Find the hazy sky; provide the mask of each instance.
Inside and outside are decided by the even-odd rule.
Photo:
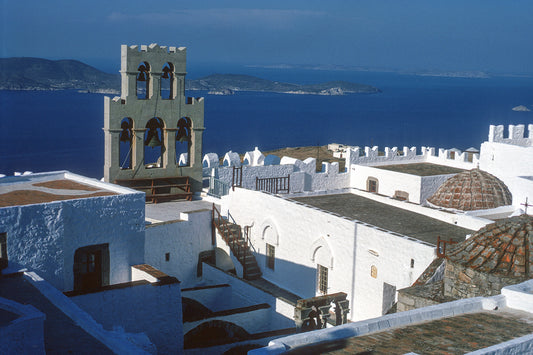
[[[56,59],[78,59],[106,70],[118,68],[120,60],[120,44],[155,44],[188,47],[188,63],[287,64],[327,64],[413,70],[479,70],[506,73],[533,73],[533,0],[456,0],[384,1],[378,0],[324,1],[303,0],[265,1],[203,1],[199,0],[177,1],[95,0],[87,1],[65,0],[0,0],[2,57],[29,56]]]

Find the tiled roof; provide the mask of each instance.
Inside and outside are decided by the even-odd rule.
[[[439,207],[450,208],[464,211],[489,209],[512,204],[512,196],[506,185],[500,180],[494,176],[486,172],[479,169],[473,169],[458,174],[452,177],[439,187],[435,193],[428,199],[428,202]]]
[[[533,278],[533,216],[522,215],[515,217],[511,217],[483,227],[470,238],[453,246],[447,253],[446,258],[451,261],[481,272],[510,277]]]

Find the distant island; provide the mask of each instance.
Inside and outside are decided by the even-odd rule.
[[[531,111],[530,109],[523,105],[520,105],[512,108],[513,111],[522,112],[527,112]]]
[[[81,92],[120,94],[120,75],[106,73],[79,61],[73,60],[59,60],[55,61],[39,58],[0,58],[0,90],[77,90]],[[317,84],[303,85],[266,80],[252,76],[235,74],[214,74],[195,80],[186,80],[186,90],[203,90],[212,95],[231,95],[238,91],[252,91],[294,94],[333,95],[356,94],[365,94],[380,93],[379,89],[369,85],[352,83],[343,81],[333,81]]]
[[[335,95],[354,94],[367,94],[380,92],[380,90],[370,85],[359,84],[342,81],[333,81],[317,84],[302,85],[268,80],[247,75],[231,74],[215,74],[195,80],[190,80],[186,81],[186,90],[206,90],[218,94],[224,94],[225,91],[231,94],[237,91],[271,92],[293,94]]]
[[[39,58],[31,58],[24,57],[20,58],[0,58],[0,90],[69,90],[74,89],[86,92],[111,93],[118,93],[120,86],[120,78],[118,74],[108,74],[81,62],[74,60],[59,60],[55,61]]]

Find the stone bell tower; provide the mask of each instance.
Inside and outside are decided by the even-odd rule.
[[[105,143],[105,154],[104,177],[105,181],[135,188],[146,192],[148,201],[158,202],[158,200],[191,197],[192,193],[202,190],[202,136],[204,128],[204,98],[185,98],[186,47],[168,47],[152,44],[139,46],[121,45],[121,96],[112,98],[105,97],[104,121]]]

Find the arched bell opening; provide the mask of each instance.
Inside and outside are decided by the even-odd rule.
[[[162,73],[160,83],[160,92],[161,98],[166,100],[173,99],[175,95],[174,92],[174,82],[175,78],[174,73],[174,68],[173,64],[168,62],[164,65],[162,69]]]
[[[190,166],[190,154],[192,142],[191,139],[191,119],[187,117],[184,117],[179,120],[177,124],[176,143],[175,147],[177,164],[180,166]]]
[[[164,151],[164,135],[163,137],[164,122],[159,118],[155,117],[150,119],[146,125],[146,131],[144,137],[144,163],[146,168],[158,168],[162,167],[162,155]]]
[[[121,122],[121,130],[119,137],[119,153],[120,169],[132,169],[133,143],[133,120],[130,118],[124,118]]]
[[[150,83],[151,83],[150,72],[150,66],[148,62],[141,62],[138,68],[138,72],[136,78],[136,94],[138,99],[149,99]]]

